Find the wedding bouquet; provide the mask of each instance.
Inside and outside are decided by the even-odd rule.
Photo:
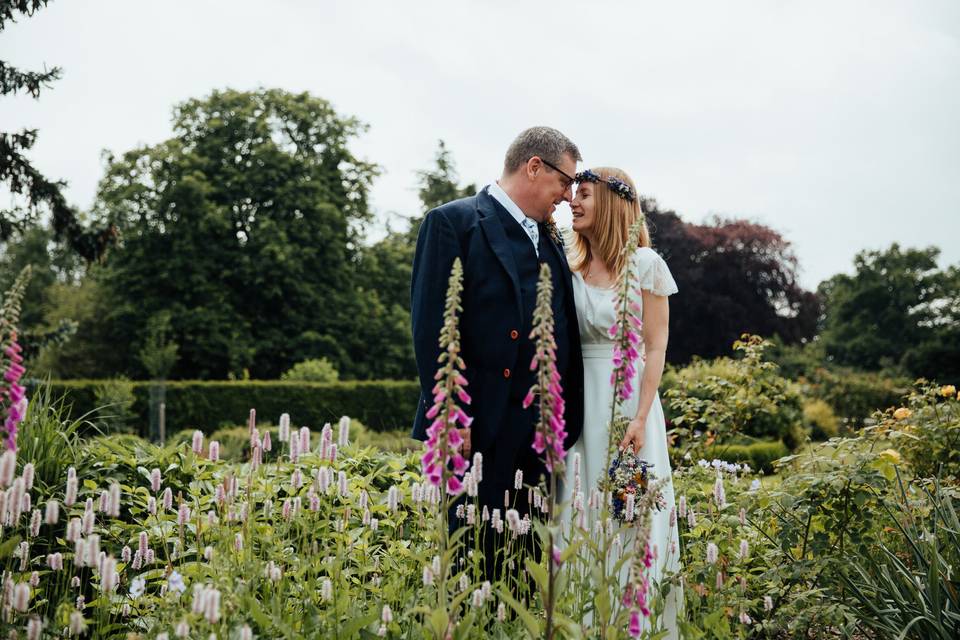
[[[651,470],[653,465],[645,461],[628,449],[620,451],[614,459],[608,472],[612,494],[612,505],[614,517],[621,521],[633,521],[635,517],[635,512],[641,500],[651,488],[656,491],[655,482],[656,478]],[[651,505],[658,510],[663,508],[663,496],[656,496]]]

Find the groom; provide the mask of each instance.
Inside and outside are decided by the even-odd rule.
[[[524,484],[536,485],[546,470],[531,446],[537,417],[534,407],[524,410],[521,402],[535,379],[530,367],[536,345],[530,340],[540,264],[549,265],[552,279],[557,365],[565,395],[566,449],[580,436],[583,419],[583,374],[578,326],[569,267],[563,250],[546,225],[557,205],[572,198],[572,184],[581,155],[576,145],[556,129],[535,126],[520,133],[507,150],[502,176],[476,195],[442,205],[427,214],[419,232],[412,277],[412,327],[421,394],[412,435],[419,440],[427,439],[425,413],[430,404],[440,350],[438,345],[449,275],[455,258],[460,258],[464,271],[461,320],[461,351],[473,404],[464,408],[474,419],[470,429],[463,431],[465,455],[481,451],[484,460],[478,498],[481,505],[505,513],[505,492],[509,492],[507,506],[517,509],[522,517],[529,509],[526,489],[514,490],[515,471],[522,471]],[[487,557],[487,574],[493,574],[492,557]]]

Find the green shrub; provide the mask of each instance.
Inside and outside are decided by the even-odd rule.
[[[311,359],[297,363],[290,369],[281,375],[281,380],[292,381],[301,381],[327,383],[336,382],[339,378],[339,373],[330,361],[325,358]]]
[[[773,462],[787,455],[791,452],[781,440],[775,441],[761,441],[749,444],[734,444],[711,447],[708,451],[707,459],[718,458],[730,462],[748,463],[753,469],[768,474],[775,472]]]
[[[827,440],[839,434],[839,420],[830,405],[819,399],[813,399],[804,402],[803,409],[804,424],[810,430],[812,439],[819,441]]]
[[[136,400],[133,383],[124,376],[100,382],[94,389],[95,406],[97,414],[96,422],[100,431],[107,434],[114,433],[128,433],[134,431],[137,415],[133,410],[133,406]]]
[[[847,423],[850,428],[857,429],[877,410],[881,410],[898,405],[903,397],[910,391],[910,383],[907,379],[889,377],[879,373],[858,372],[853,370],[834,370],[820,367],[799,382],[805,387],[805,395],[822,400],[829,404],[836,415]]]
[[[351,437],[359,447],[370,447],[382,451],[401,454],[420,451],[424,444],[412,438],[409,431],[387,431],[383,432],[369,431],[359,423],[355,423],[362,429],[354,433],[351,428]]]
[[[220,428],[246,423],[251,408],[255,408],[262,421],[276,421],[282,413],[289,413],[297,425],[306,425],[317,431],[327,422],[336,422],[343,414],[357,419],[373,431],[406,430],[412,423],[419,397],[419,385],[413,381],[389,381],[344,381],[332,383],[277,381],[170,381],[166,383],[166,432],[170,434],[182,429],[199,429],[209,434]],[[72,416],[79,416],[97,407],[94,390],[102,381],[92,380],[53,381],[50,388],[55,395],[64,395]],[[142,428],[148,424],[149,382],[132,382],[135,403],[133,409]]]
[[[960,482],[960,403],[954,385],[938,386],[921,381],[907,398],[904,407],[888,410],[881,414],[877,414],[878,424],[874,429],[882,436],[888,438],[896,453],[900,454],[910,464],[916,476],[927,479],[937,477],[952,484]]]
[[[807,438],[802,423],[802,398],[798,387],[779,375],[775,364],[764,359],[764,351],[770,344],[756,336],[745,336],[734,344],[734,349],[743,355],[739,358],[722,357],[711,361],[700,360],[669,374],[668,379],[671,388],[664,394],[676,435],[681,446],[698,456],[695,451],[714,444],[725,444],[742,435],[764,439],[781,439],[791,450],[796,448]]]
[[[209,435],[209,441],[217,440],[220,444],[220,458],[236,462],[244,461],[249,457],[250,443],[250,433],[247,425],[228,427],[219,429]],[[271,433],[271,440],[276,439],[276,431],[267,427],[258,427],[261,433],[269,429]]]
[[[918,499],[908,501],[896,495],[883,503],[886,515],[895,525],[888,528],[894,535],[866,553],[858,553],[849,559],[841,578],[848,589],[849,598],[861,625],[871,629],[880,637],[935,638],[960,638],[960,599],[955,572],[960,562],[960,499],[935,485],[931,490],[925,490]],[[882,602],[878,602],[877,594],[883,594]]]

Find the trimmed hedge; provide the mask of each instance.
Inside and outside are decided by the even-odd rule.
[[[255,408],[260,421],[276,423],[281,413],[290,413],[293,423],[319,429],[325,422],[334,422],[344,415],[356,418],[373,431],[410,430],[419,397],[419,386],[415,381],[350,381],[330,383],[317,383],[286,381],[167,381],[166,386],[166,434],[172,434],[183,429],[199,429],[208,434],[224,426],[247,424],[250,408]],[[96,410],[95,389],[103,384],[102,380],[50,381],[51,397],[64,397],[71,416],[76,418]],[[141,435],[147,435],[150,382],[133,382],[133,389],[136,399],[132,408],[137,418],[137,426]]]

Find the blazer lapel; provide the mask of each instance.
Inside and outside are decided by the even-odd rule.
[[[498,218],[494,207],[499,206],[484,189],[477,197],[480,226],[492,251],[496,256],[510,278],[513,287],[515,302],[518,311],[522,311],[522,306],[519,280],[515,260],[512,253],[502,224]]]

